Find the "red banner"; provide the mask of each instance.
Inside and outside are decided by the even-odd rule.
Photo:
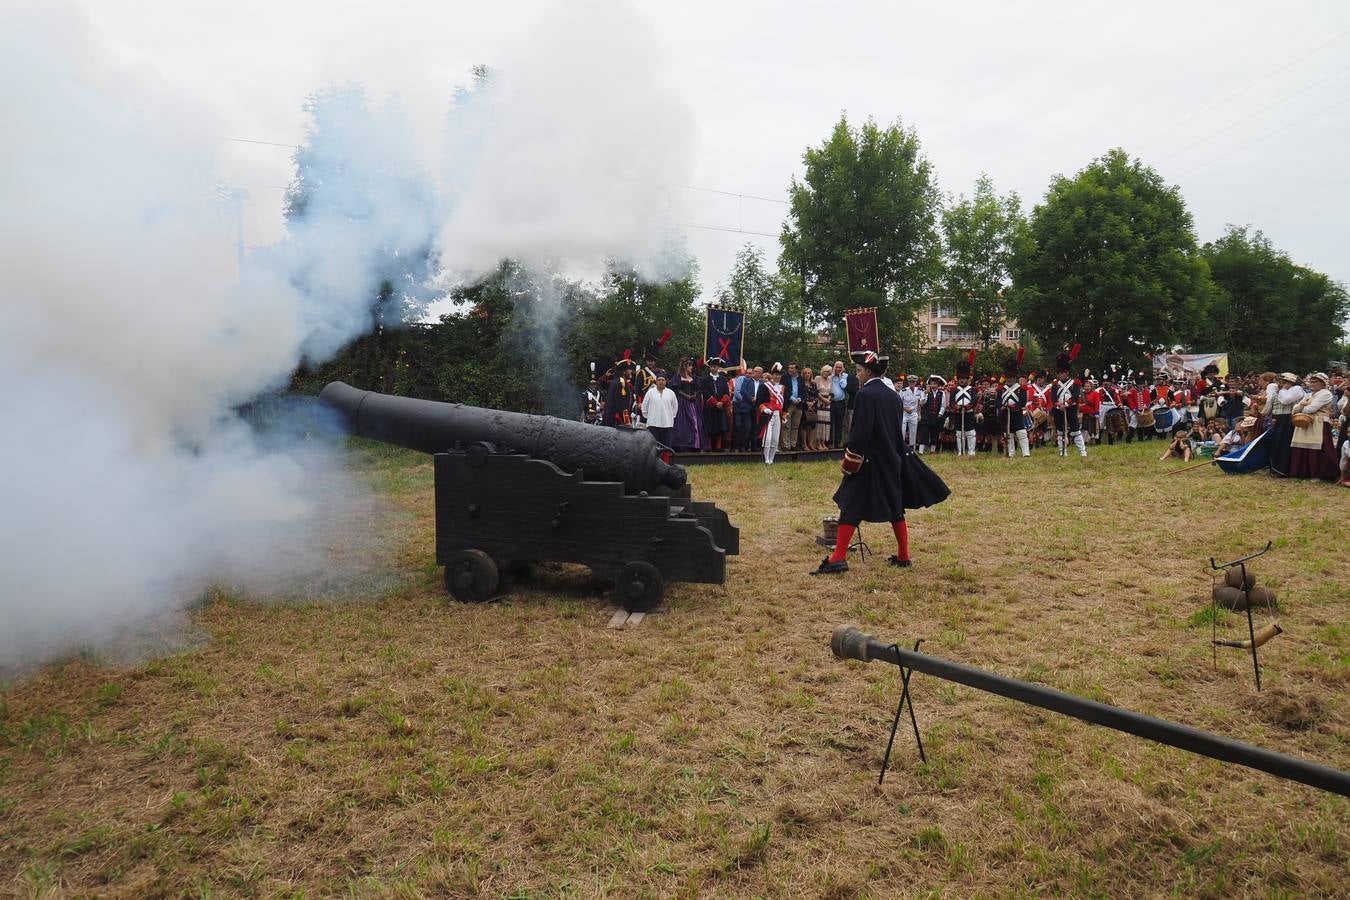
[[[847,346],[849,354],[871,350],[880,353],[876,308],[862,308],[845,311]]]

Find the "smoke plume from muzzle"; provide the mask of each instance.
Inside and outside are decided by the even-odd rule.
[[[82,20],[57,6],[7,15],[0,30],[0,77],[7,86],[0,189],[0,416],[5,436],[0,449],[0,669],[38,661],[76,645],[101,645],[136,623],[182,605],[213,581],[276,586],[286,573],[319,567],[312,526],[322,496],[360,496],[328,478],[319,492],[313,472],[337,470],[315,441],[261,447],[232,408],[285,382],[308,344],[330,351],[360,333],[368,320],[370,276],[358,255],[296,241],[239,280],[231,217],[216,197],[212,135],[219,132],[207,114],[149,75],[120,70],[96,43]],[[303,260],[305,280],[325,287],[323,294],[300,290],[294,260]],[[369,245],[375,236],[356,233],[350,243]]]
[[[488,272],[507,256],[555,272],[577,267],[598,271],[609,257],[661,279],[667,186],[685,180],[693,139],[692,117],[660,75],[653,36],[625,3],[601,1],[567,6],[528,31],[517,51],[494,64],[487,81],[461,97],[449,119],[452,151],[438,183],[420,171],[411,132],[396,103],[368,104],[360,89],[331,88],[314,95],[286,240],[251,254],[241,273],[236,256],[235,216],[215,181],[222,128],[208,111],[145,68],[127,69],[102,47],[84,20],[58,3],[28,4],[0,20],[0,78],[6,86],[4,130],[0,132],[0,422],[0,673],[78,646],[101,647],[130,627],[179,608],[214,582],[310,597],[309,576],[332,578],[322,548],[332,522],[358,518],[334,514],[334,503],[365,515],[373,501],[340,478],[341,460],[316,439],[260,441],[235,410],[260,394],[283,387],[302,358],[321,360],[370,328],[375,295],[390,290],[403,311],[425,309],[433,285]],[[548,353],[556,349],[558,290],[539,291],[535,330]],[[348,528],[343,541],[378,528]]]

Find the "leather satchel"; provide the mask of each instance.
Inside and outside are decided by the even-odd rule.
[[[861,468],[865,460],[864,457],[846,448],[841,463],[841,469],[845,475],[852,475],[857,473]]]
[[[1296,413],[1291,416],[1291,424],[1298,428],[1307,428],[1313,424],[1313,417],[1305,413]]]

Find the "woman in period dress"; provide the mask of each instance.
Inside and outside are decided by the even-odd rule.
[[[817,449],[815,443],[815,434],[818,421],[818,396],[814,376],[814,372],[809,366],[802,369],[802,376],[806,394],[806,400],[803,410],[801,426],[801,442],[803,450],[810,451]]]
[[[1292,477],[1321,479],[1334,482],[1340,477],[1339,464],[1332,438],[1332,418],[1335,414],[1334,397],[1329,389],[1327,375],[1319,372],[1308,376],[1309,393],[1294,405],[1293,412],[1311,417],[1311,423],[1303,427],[1295,427],[1292,433],[1289,473]]]
[[[831,378],[832,366],[828,364],[823,364],[818,370],[814,380],[814,388],[816,392],[817,410],[817,420],[815,430],[815,440],[817,449],[824,450],[829,449],[830,439],[830,413],[832,394]]]
[[[708,449],[702,417],[702,396],[697,380],[694,375],[692,360],[686,359],[680,363],[679,370],[671,384],[677,399],[677,411],[672,438],[672,448],[678,452],[699,451]]]
[[[1286,372],[1278,376],[1278,385],[1275,391],[1268,394],[1263,413],[1271,417],[1271,435],[1267,439],[1270,447],[1269,466],[1271,471],[1278,476],[1290,475],[1291,449],[1294,429],[1291,418],[1295,405],[1304,398],[1304,390],[1297,385],[1298,378],[1294,373]]]

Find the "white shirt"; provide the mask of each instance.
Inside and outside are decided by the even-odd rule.
[[[916,413],[918,409],[922,404],[925,398],[923,390],[915,386],[908,386],[898,392],[899,393],[905,413]]]
[[[668,387],[662,390],[654,386],[649,388],[642,401],[642,408],[643,416],[649,427],[665,428],[674,426],[678,403],[675,392]]]
[[[1326,416],[1332,412],[1334,398],[1329,389],[1324,388],[1314,393],[1305,395],[1297,410],[1306,414]]]
[[[1290,387],[1279,389],[1276,395],[1276,400],[1273,412],[1277,414],[1287,414],[1292,411],[1292,406],[1304,398],[1304,391],[1300,386],[1294,385]]]

